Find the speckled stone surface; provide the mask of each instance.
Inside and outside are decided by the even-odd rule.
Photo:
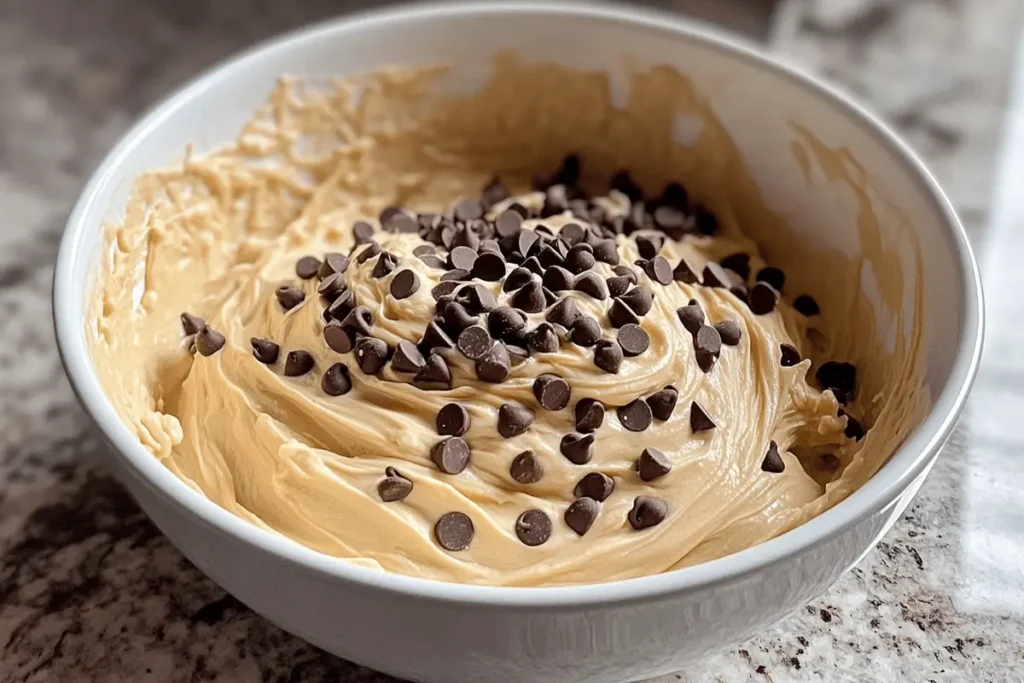
[[[250,612],[199,573],[159,534],[122,489],[94,465],[104,446],[76,404],[58,362],[51,330],[49,296],[52,261],[66,215],[91,167],[145,106],[201,68],[256,39],[337,11],[342,5],[332,0],[217,2],[210,0],[6,0],[0,3],[0,316],[4,333],[0,351],[0,682],[153,681],[304,682],[393,680],[322,653]],[[990,406],[1020,405],[1020,386],[990,366],[984,406],[975,402],[913,506],[879,547],[821,598],[754,640],[661,681],[1020,681],[1024,664],[1024,590],[1019,533],[978,512],[988,482],[999,485],[998,453],[1021,451],[1021,438],[972,428]],[[997,255],[1014,232],[987,230],[997,146],[1003,133],[1006,93],[1024,11],[1017,0],[785,0],[769,18],[770,4],[694,2],[691,7],[770,41],[775,49],[844,85],[897,126],[929,161],[957,204],[977,245]],[[1017,327],[1003,325],[1004,345],[1012,347]],[[1005,266],[1001,284],[1016,284]],[[999,565],[998,582],[984,563]]]

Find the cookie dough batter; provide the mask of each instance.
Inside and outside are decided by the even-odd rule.
[[[761,250],[739,227],[739,217],[759,214],[784,242],[785,229],[753,192],[729,138],[685,77],[665,67],[636,74],[628,104],[616,109],[609,101],[607,76],[523,63],[508,55],[497,61],[496,76],[478,95],[444,98],[434,92],[443,69],[395,69],[336,84],[329,89],[283,80],[233,145],[141,177],[121,223],[109,229],[109,248],[88,322],[95,366],[114,406],[142,443],[181,479],[238,516],[317,550],[398,573],[453,582],[529,586],[602,582],[668,571],[758,545],[835,505],[876,471],[920,413],[918,326],[893,346],[876,342],[873,310],[838,277],[845,290],[803,296],[797,269],[767,270]],[[585,247],[517,276],[515,263],[474,266],[495,244],[454,254],[467,237],[441,237],[442,226],[475,222],[477,208],[491,221],[511,212],[526,218],[503,238],[551,241],[561,233],[568,247]],[[563,206],[530,177],[555,169],[569,150],[584,160],[579,185],[592,189],[592,201]],[[632,202],[622,176],[609,191],[607,179],[626,167],[660,215],[647,213],[641,230],[628,227]],[[491,303],[520,312],[501,314],[528,322],[494,351]],[[678,112],[706,122],[697,145],[672,143],[673,120]],[[478,339],[444,315],[450,300],[478,319]],[[861,265],[831,256],[805,263],[854,274]],[[435,314],[455,348],[424,336]],[[618,222],[614,262],[600,227]],[[465,280],[437,289],[450,270],[470,266]],[[827,360],[854,362],[857,386]],[[325,333],[325,308],[350,294]],[[552,179],[575,187],[572,163]],[[892,254],[868,253],[878,272]],[[677,178],[690,193],[661,189]],[[903,291],[899,274],[880,284]]]

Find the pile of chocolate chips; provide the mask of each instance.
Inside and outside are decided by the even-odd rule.
[[[384,232],[417,233],[423,242],[412,255],[431,268],[445,271],[431,290],[436,312],[417,343],[402,341],[395,348],[372,335],[373,317],[346,285],[345,274],[353,259],[358,265],[373,261],[372,278],[390,277],[389,294],[399,301],[418,293],[421,283],[413,270],[402,267],[401,258],[380,248],[371,225],[361,220],[352,227],[356,246],[350,254],[329,253],[322,259],[305,255],[294,268],[300,280],[319,279],[316,290],[323,307],[323,340],[335,353],[350,354],[363,374],[378,375],[387,365],[423,391],[446,390],[453,386],[448,354],[459,353],[473,361],[476,379],[489,383],[505,382],[514,367],[533,355],[556,352],[564,342],[593,350],[593,364],[606,373],[617,373],[625,358],[643,355],[651,345],[641,321],[652,309],[658,288],[680,283],[727,289],[759,316],[773,312],[785,284],[784,272],[770,266],[757,271],[750,286],[749,254],[736,253],[697,272],[684,259],[673,265],[659,253],[667,240],[713,235],[719,226],[715,215],[699,204],[692,205],[683,185],[670,182],[656,198],[647,198],[626,171],[615,174],[610,185],[631,200],[626,216],[611,216],[580,186],[580,159],[569,154],[553,177],[535,179],[535,189],[544,192],[545,202],[538,213],[514,202],[492,220],[485,218],[492,206],[509,198],[507,187],[495,179],[478,196],[459,199],[449,215],[419,214],[415,217],[391,206],[378,216]],[[676,311],[681,324],[692,336],[695,362],[703,373],[711,372],[724,346],[738,346],[743,330],[734,319],[710,323],[695,299]],[[531,428],[537,410],[558,411],[568,408],[573,390],[566,379],[548,374],[537,377],[533,386],[535,407],[507,403],[499,409],[496,429],[503,438],[514,438]],[[469,411],[451,402],[439,411],[436,427],[441,437],[428,455],[439,471],[454,477],[470,466],[472,451],[464,436],[470,427]],[[580,537],[588,532],[615,485],[610,476],[592,471],[579,479],[563,519]],[[573,464],[584,465],[593,458],[594,434],[605,418],[605,407],[595,398],[581,398],[574,404],[576,430],[561,437],[560,453]],[[616,418],[628,431],[643,432],[655,421],[668,421],[676,406],[678,391],[671,386],[616,408]],[[472,520],[462,512],[449,512],[436,522],[434,539],[447,550],[469,548],[474,532]],[[855,391],[856,369],[848,363],[828,362],[817,370],[818,383],[845,404]],[[626,519],[635,531],[658,525],[668,516],[668,502],[651,496],[637,496]],[[516,522],[517,538],[530,547],[548,541],[554,525],[543,510],[526,510]],[[182,314],[182,323],[200,355],[209,356],[224,346],[224,337],[193,315]],[[669,457],[655,448],[645,448],[634,466],[640,481],[652,482],[672,471]],[[510,478],[525,486],[541,480],[545,468],[535,453],[523,450],[510,464]],[[413,491],[413,482],[390,466],[377,488],[383,502],[400,502]],[[353,388],[349,366],[339,361],[322,371],[321,388],[326,395],[342,396]],[[293,377],[311,373],[316,362],[308,351],[298,348],[287,353],[283,373]],[[279,360],[280,347],[270,339],[252,338],[253,356],[260,362],[272,366]],[[522,229],[523,220],[562,215],[568,211],[582,222],[567,222],[557,233],[542,224],[533,230]],[[285,284],[274,292],[284,313],[305,302],[303,288]],[[696,402],[690,403],[690,424],[694,435],[716,428],[715,420]],[[609,304],[601,321],[581,312],[569,291]],[[616,239],[631,235],[641,258],[630,265],[622,263]],[[765,472],[783,472],[784,463],[772,441],[761,466]],[[799,295],[793,305],[804,316],[818,315],[818,305],[809,295]],[[794,346],[781,346],[779,364],[789,367],[802,361]],[[846,436],[860,439],[865,432],[849,415]],[[592,269],[600,261],[612,267],[614,276],[604,279]],[[544,313],[544,321],[530,329],[526,314]],[[484,283],[500,283],[500,301]],[[639,282],[642,272],[652,285]]]

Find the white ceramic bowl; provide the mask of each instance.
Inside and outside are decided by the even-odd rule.
[[[493,2],[394,9],[325,23],[263,44],[214,69],[164,101],[121,140],[95,173],[69,219],[56,270],[54,294],[56,329],[67,371],[82,402],[112,444],[109,463],[155,523],[192,562],[247,605],[290,632],[343,657],[404,678],[428,681],[624,681],[670,671],[704,654],[740,641],[820,594],[874,545],[910,503],[954,424],[975,373],[981,345],[983,316],[979,277],[965,234],[944,194],[914,154],[883,125],[843,95],[731,38],[675,17],[645,11],[542,2]],[[280,74],[316,75],[343,74],[390,64],[449,63],[478,77],[483,58],[500,48],[513,48],[534,59],[616,71],[624,55],[676,66],[708,89],[710,101],[737,142],[759,185],[773,196],[794,228],[823,243],[859,248],[853,212],[828,185],[809,188],[788,149],[792,119],[832,145],[846,146],[906,215],[918,239],[925,287],[924,315],[925,377],[932,398],[929,413],[876,476],[842,503],[800,527],[762,545],[705,564],[655,576],[591,586],[526,589],[445,584],[356,567],[251,526],[190,489],[143,449],[111,408],[91,366],[84,333],[85,303],[99,258],[101,222],[120,213],[132,177],[175,160],[192,141],[201,149],[232,139]]]

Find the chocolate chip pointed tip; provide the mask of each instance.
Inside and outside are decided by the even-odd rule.
[[[768,449],[761,464],[761,469],[766,472],[773,473],[782,473],[785,468],[785,464],[779,452],[775,441],[770,441]]]
[[[716,424],[704,409],[695,401],[691,402],[690,419],[691,430],[694,434],[704,431],[710,430],[716,428]]]
[[[580,497],[568,506],[564,515],[564,520],[567,526],[579,536],[584,536],[592,526],[600,511],[600,503],[592,498],[586,497]]]
[[[627,516],[628,521],[634,530],[643,530],[658,525],[668,516],[668,504],[663,500],[649,496],[637,496],[634,500],[633,506]]]
[[[226,340],[223,334],[211,328],[208,324],[204,324],[196,333],[194,343],[199,354],[203,356],[210,356],[219,351],[224,347]]]

